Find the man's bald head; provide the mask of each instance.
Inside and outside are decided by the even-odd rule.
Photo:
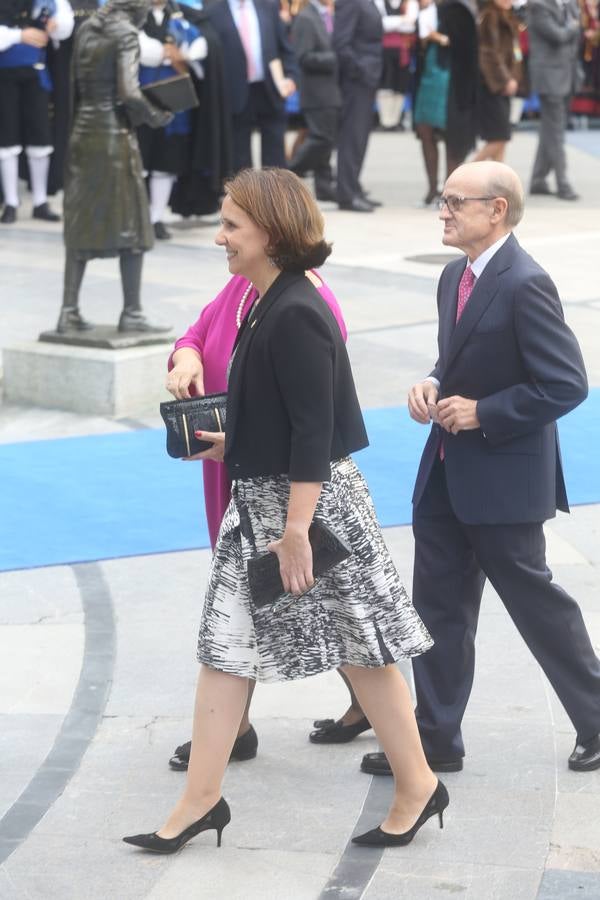
[[[446,184],[446,189],[448,193],[454,192],[454,182],[469,186],[459,192],[468,195],[468,191],[477,192],[476,196],[499,197],[505,198],[507,202],[506,223],[511,229],[517,226],[521,220],[524,212],[524,192],[522,184],[516,172],[509,166],[501,162],[489,161],[483,161],[463,164],[450,175]]]

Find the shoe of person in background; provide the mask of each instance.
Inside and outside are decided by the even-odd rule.
[[[374,207],[371,203],[360,197],[356,197],[347,203],[339,203],[339,210],[350,211],[364,213],[371,213],[374,211]]]
[[[2,215],[0,218],[0,223],[5,224],[14,224],[17,218],[17,212],[16,207],[9,205],[5,205]]]
[[[371,728],[370,724],[367,718],[363,716],[358,722],[351,724],[345,725],[342,720],[337,721],[323,720],[327,724],[313,731],[309,735],[309,739],[311,743],[320,744],[347,743],[354,739],[355,737]]]
[[[557,197],[562,200],[569,201],[576,201],[580,199],[579,195],[574,191],[572,187],[568,186],[557,192]]]
[[[156,240],[169,240],[173,237],[171,233],[164,224],[163,222],[156,222],[153,226],[154,233]]]
[[[258,738],[255,730],[251,724],[250,728],[242,735],[237,738],[233,746],[230,756],[230,760],[247,761],[257,756]],[[191,741],[177,747],[169,761],[169,766],[176,771],[186,771],[188,767],[191,749]]]
[[[32,217],[43,221],[52,222],[60,222],[61,218],[58,214],[54,213],[50,208],[47,202],[41,204],[33,207]]]
[[[537,195],[552,196],[554,192],[553,192],[545,182],[540,182],[538,183],[532,183],[529,190],[530,195]]]
[[[384,752],[372,752],[364,755],[361,764],[361,771],[374,775],[392,775],[392,771]],[[454,759],[433,759],[427,758],[427,762],[433,771],[450,773],[451,772],[460,772],[463,768],[463,759],[459,757]]]

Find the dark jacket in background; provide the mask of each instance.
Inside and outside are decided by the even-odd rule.
[[[475,145],[477,125],[477,89],[479,74],[477,28],[473,8],[467,0],[443,0],[439,7],[439,23],[438,30],[450,38],[449,48],[440,48],[438,55],[441,64],[450,67],[450,78],[448,98],[447,124],[445,138],[447,148],[454,161],[463,161]]]
[[[522,65],[515,57],[515,45],[519,45],[519,33],[517,24],[511,13],[500,9],[490,0],[482,11],[479,22],[479,66],[484,83],[491,93],[501,94],[509,80],[515,78],[520,84],[522,77]]]
[[[316,108],[339,107],[342,101],[337,81],[337,54],[333,51],[331,37],[327,32],[322,18],[317,9],[310,3],[294,17],[291,28],[291,43],[300,68],[299,92],[301,110]]]
[[[233,115],[239,114],[247,107],[249,92],[246,57],[243,46],[227,0],[219,0],[207,7],[208,18],[221,41],[225,63],[224,69],[229,107]],[[259,23],[261,37],[263,62],[265,76],[264,85],[269,99],[275,112],[283,111],[285,103],[275,85],[269,69],[269,62],[276,58],[281,59],[285,75],[297,82],[299,76],[297,64],[286,35],[286,30],[279,16],[277,4],[266,0],[253,0]]]
[[[380,84],[383,64],[383,54],[382,45],[383,29],[381,15],[372,0],[338,0],[335,6],[333,46],[338,55],[340,78],[341,82],[357,82],[374,89]]]

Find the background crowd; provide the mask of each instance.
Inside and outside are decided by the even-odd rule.
[[[157,130],[141,125],[138,134],[149,190],[152,226],[158,240],[171,237],[164,223],[166,208],[185,217],[215,212],[225,177],[252,165],[251,134],[260,131],[262,166],[287,166],[301,176],[313,175],[316,198],[335,201],[343,209],[366,213],[380,205],[364,191],[359,177],[373,127],[393,132],[413,125],[422,145],[427,184],[424,206],[437,203],[439,180],[467,158],[503,160],[513,125],[523,117],[540,117],[540,144],[530,183],[532,193],[551,193],[545,176],[555,171],[557,196],[568,201],[578,198],[568,179],[562,146],[569,116],[594,116],[600,113],[600,32],[598,0],[486,0],[478,5],[472,0],[280,0],[188,0],[154,0],[139,36],[141,85],[183,72],[190,73],[200,105]],[[74,40],[79,26],[99,7],[95,0],[0,0],[0,171],[4,205],[1,222],[9,225],[17,219],[19,177],[28,180],[33,194],[33,216],[48,221],[59,221],[46,199],[62,187],[71,108],[70,72]],[[289,125],[299,130],[292,148],[286,148],[285,137]],[[439,173],[439,146],[445,144],[446,170]],[[337,149],[337,175],[332,169],[332,154]]]

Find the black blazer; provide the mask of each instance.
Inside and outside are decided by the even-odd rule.
[[[281,273],[263,297],[250,324],[244,323],[240,330],[228,386],[225,462],[231,479],[286,474],[294,481],[322,482],[331,479],[330,462],[367,446],[368,440],[358,401],[346,348],[336,319],[306,276]]]
[[[217,32],[222,43],[225,61],[224,74],[231,112],[235,115],[240,114],[244,109],[248,101],[249,89],[247,78],[247,64],[244,49],[227,0],[220,0],[207,7],[207,15]],[[291,78],[297,83],[299,76],[297,64],[278,13],[278,5],[267,0],[253,0],[259,23],[265,79],[264,84],[267,94],[275,112],[282,113],[285,103],[276,88],[269,69],[269,62],[277,58],[281,59],[285,75]]]
[[[382,17],[372,0],[337,0],[335,6],[333,46],[338,55],[340,78],[342,82],[357,82],[371,88],[377,87],[380,82],[383,66],[383,49],[382,44],[383,32]]]
[[[457,395],[477,400],[477,412],[482,428],[450,435],[434,424],[423,453],[412,500],[418,503],[443,440],[447,484],[451,503],[458,520],[468,524],[505,524],[543,521],[555,515],[557,509],[568,510],[555,420],[580,404],[587,395],[587,380],[579,343],[565,322],[557,290],[548,274],[522,249],[512,234],[490,261],[476,283],[459,323],[455,325],[458,285],[466,264],[466,259],[454,261],[444,268],[438,287],[439,330],[438,335],[439,357],[432,375],[440,380],[440,398]]]
[[[337,56],[332,47],[331,37],[327,32],[322,18],[317,9],[310,2],[294,18],[291,28],[291,42],[300,67],[300,81],[299,85],[301,109],[319,109],[340,107],[341,97],[337,81]]]

